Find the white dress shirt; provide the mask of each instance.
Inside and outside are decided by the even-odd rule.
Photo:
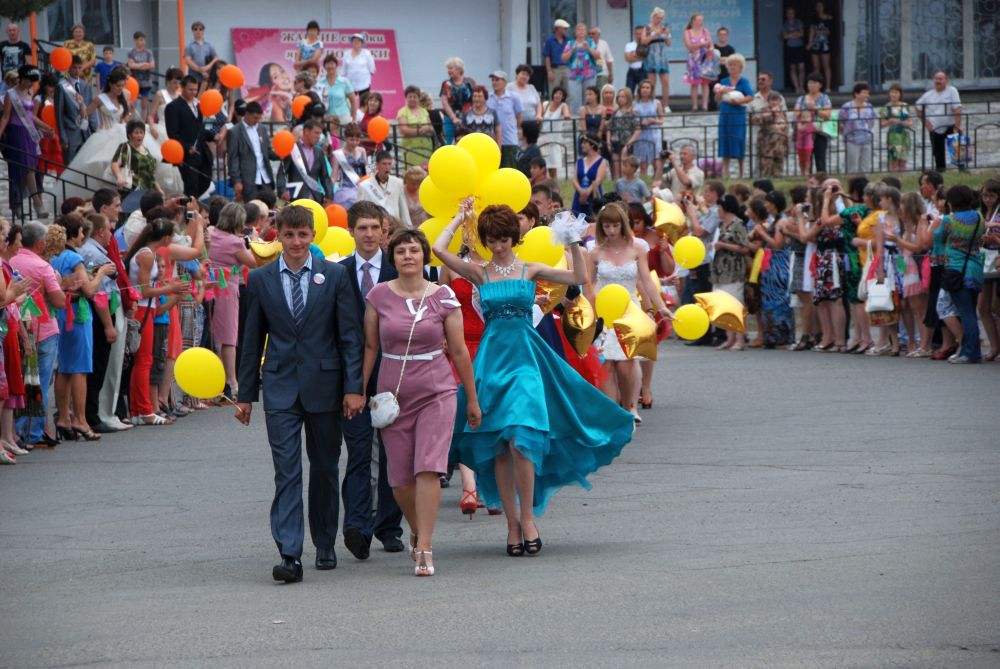
[[[351,50],[346,50],[342,57],[340,72],[350,82],[352,89],[356,92],[371,88],[372,76],[377,69],[371,53],[366,49],[362,49],[356,58]]]
[[[356,261],[356,278],[360,290],[363,284],[363,278],[366,271],[362,267],[366,261],[372,266],[367,271],[372,281],[372,286],[377,285],[381,270],[383,259],[383,253],[380,247],[371,259],[366,260],[356,252],[354,254]]]
[[[265,169],[265,158],[262,152],[261,141],[258,132],[258,126],[251,127],[244,120],[242,124],[250,142],[254,152],[256,162],[255,185],[262,185],[269,184],[270,180]]]
[[[292,286],[293,278],[284,270],[289,269],[282,253],[279,257],[279,275],[281,279],[283,293],[290,312],[294,312],[292,294]],[[303,299],[303,308],[306,306],[308,298],[308,292],[313,266],[313,257],[311,252],[307,257],[302,269],[307,269],[308,271],[303,272],[299,280]]]

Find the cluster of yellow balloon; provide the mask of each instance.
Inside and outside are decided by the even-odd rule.
[[[724,291],[718,290],[704,293],[698,293],[694,295],[697,304],[704,309],[711,323],[723,329],[739,333],[745,333],[745,317],[748,312],[745,306],[736,298]]]
[[[225,373],[223,363],[216,353],[208,349],[200,347],[195,347],[183,351],[176,360],[174,371],[176,381],[180,387],[186,394],[199,399],[210,399],[220,396],[223,392],[225,385]]]
[[[597,315],[603,319],[606,326],[611,325],[626,355],[630,360],[636,356],[642,356],[656,361],[656,324],[632,299],[627,288],[617,284],[610,284],[601,289],[596,298],[595,308]]]
[[[500,168],[500,150],[494,138],[483,133],[472,133],[464,137],[455,145],[443,146],[434,151],[429,161],[429,177],[421,184],[418,194],[422,206],[433,218],[421,226],[432,245],[444,228],[458,212],[461,201],[470,196],[475,198],[474,209],[477,215],[487,206],[505,204],[518,213],[530,201],[531,186],[527,177],[515,168]],[[489,260],[493,254],[478,241],[473,222],[465,231],[464,241],[473,245],[481,256]],[[456,234],[459,246],[463,238]]]

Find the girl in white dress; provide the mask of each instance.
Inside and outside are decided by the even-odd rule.
[[[109,167],[120,144],[127,141],[126,124],[133,114],[129,91],[123,89],[129,73],[123,68],[117,68],[108,75],[104,90],[83,112],[83,118],[89,117],[96,109],[100,125],[82,146],[62,177],[79,188],[67,185],[66,198],[77,196],[88,200],[94,190],[105,187],[114,188],[116,180]],[[156,180],[164,192],[170,194],[183,192],[183,184],[178,169],[174,166],[163,162],[160,147],[166,136],[165,131],[160,134],[161,141],[154,140],[148,132],[144,139],[144,146],[158,163]]]
[[[571,119],[569,107],[565,102],[566,92],[562,87],[555,87],[551,94],[551,99],[543,108],[540,145],[540,149],[545,160],[550,178],[564,177],[566,173],[565,166],[565,146],[568,142],[572,142],[572,138],[567,137],[565,130],[567,125],[566,121]]]
[[[146,120],[150,133],[161,145],[167,138],[162,110],[168,104],[177,98],[180,94],[180,84],[183,74],[179,68],[171,67],[165,72],[165,88],[158,91],[154,96],[150,105]]]

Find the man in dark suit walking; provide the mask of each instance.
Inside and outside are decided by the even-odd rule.
[[[284,191],[284,184],[276,184],[271,164],[271,158],[278,159],[271,147],[271,139],[260,123],[264,110],[259,102],[252,101],[247,104],[242,121],[235,124],[228,134],[227,145],[227,158],[230,179],[234,192],[234,199],[245,202],[255,199],[260,190],[271,190],[279,193]]]
[[[74,56],[70,67],[66,74],[58,83],[55,94],[56,117],[64,164],[68,165],[95,128],[97,121],[97,111],[93,113],[86,124],[82,124],[82,114],[93,100],[96,94],[92,86],[80,77],[82,66],[82,61],[79,56]]]
[[[205,129],[203,116],[197,105],[198,81],[188,74],[181,80],[181,95],[165,106],[164,117],[168,138],[177,140],[184,147],[185,155],[184,161],[179,167],[184,186],[184,194],[198,198],[207,190],[211,182],[211,156],[207,144],[211,134]]]
[[[339,509],[340,412],[349,420],[364,410],[365,400],[362,387],[363,329],[349,286],[351,279],[344,266],[312,257],[309,248],[316,235],[310,210],[293,205],[282,210],[277,221],[278,238],[284,249],[278,261],[251,272],[246,288],[247,300],[239,374],[239,394],[235,418],[249,426],[252,406],[263,386],[265,419],[275,472],[275,496],[271,508],[271,530],[282,560],[271,571],[275,581],[301,582],[304,527],[302,491],[301,434],[305,427],[307,454],[310,462],[309,515],[310,534],[316,549],[316,569],[335,569],[337,562],[335,551]],[[266,358],[260,366],[266,336],[268,340]]]
[[[282,170],[286,175],[287,187],[289,191],[293,184],[302,184],[294,199],[305,198],[327,205],[333,203],[333,186],[331,181],[330,168],[322,150],[318,145],[323,132],[322,124],[314,118],[303,124],[301,141],[296,144],[290,156],[282,160]],[[292,193],[280,188],[283,199],[288,200],[292,198]]]
[[[369,408],[365,409],[355,417],[342,423],[348,456],[343,488],[345,544],[355,557],[362,560],[368,557],[373,536],[379,539],[387,552],[403,551],[401,520],[402,514],[387,480],[385,449],[377,432],[372,426]],[[377,284],[397,278],[398,273],[381,251],[382,224],[388,214],[376,203],[362,201],[354,204],[348,211],[348,226],[356,245],[355,253],[340,262],[348,272],[358,315],[363,320],[366,307],[366,294]],[[372,516],[372,497],[371,470],[374,448],[378,448],[377,507],[374,522]],[[366,395],[375,396],[380,359],[376,360]]]

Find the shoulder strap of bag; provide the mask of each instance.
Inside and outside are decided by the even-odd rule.
[[[962,275],[964,280],[969,259],[971,255],[971,251],[975,240],[982,217],[981,213],[977,213],[977,218],[974,230],[969,240],[963,265]]]
[[[408,358],[416,323],[420,316],[423,305],[431,283],[428,281],[413,319],[405,352],[403,358],[401,367],[400,376],[394,395],[397,399],[399,394],[407,360]]]

